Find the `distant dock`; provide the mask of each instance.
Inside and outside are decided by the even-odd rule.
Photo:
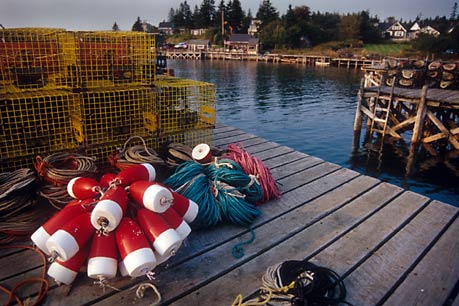
[[[365,65],[375,65],[381,63],[381,60],[376,60],[356,58],[333,58],[328,56],[316,55],[309,55],[267,54],[253,54],[245,52],[236,52],[210,51],[173,50],[165,52],[168,59],[195,60],[203,60],[207,59],[212,60],[229,60],[250,61],[279,63],[290,63],[310,65],[321,66],[333,66],[357,69]]]

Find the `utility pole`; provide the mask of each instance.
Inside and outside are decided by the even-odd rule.
[[[224,9],[222,9],[221,14],[221,29],[222,39],[224,35]]]

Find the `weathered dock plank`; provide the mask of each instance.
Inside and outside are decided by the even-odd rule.
[[[403,277],[406,272],[407,268],[414,266],[423,253],[449,223],[454,218],[455,212],[454,207],[433,201],[410,222],[404,227],[362,264],[345,279],[346,288],[348,291],[348,301],[352,301],[352,305],[375,305],[381,302],[392,290]]]
[[[216,141],[223,149],[230,143],[239,143],[250,153],[264,161],[278,183],[284,195],[260,206],[262,215],[251,225],[256,237],[252,243],[244,246],[244,256],[237,258],[232,255],[233,246],[252,237],[249,229],[224,223],[210,229],[194,229],[179,251],[177,255],[155,269],[156,278],[153,282],[159,289],[163,298],[161,305],[230,305],[240,292],[245,296],[255,291],[261,284],[261,278],[268,266],[290,259],[307,259],[333,269],[342,275],[348,291],[347,300],[355,305],[430,305],[459,303],[459,299],[452,291],[459,280],[459,241],[456,237],[459,229],[458,208],[435,201],[392,185],[294,150],[290,148],[218,123],[215,131]],[[109,281],[111,286],[121,289],[120,293],[109,287],[103,289],[93,283],[83,271],[72,286],[58,286],[52,280],[45,305],[144,305],[152,303],[155,297],[152,291],[147,291],[142,299],[136,297],[135,290],[139,284],[148,281],[144,276],[135,279],[117,278]],[[39,275],[42,271],[40,259],[24,252],[4,253],[0,256],[0,283],[10,288],[25,278]],[[19,291],[19,296],[24,299],[35,292],[32,286]],[[7,301],[3,294],[0,300],[3,304]]]
[[[295,259],[300,260],[332,243],[338,237],[342,235],[367,218],[401,192],[400,188],[385,184],[381,184],[375,189],[371,190],[367,193],[316,222],[300,231],[287,239],[278,243],[250,261],[238,267],[206,285],[194,291],[183,298],[174,302],[174,305],[197,305],[201,303],[205,305],[228,305],[232,303],[237,295],[241,293],[245,296],[255,291],[261,284],[261,278],[268,266],[287,260]],[[290,220],[284,222],[284,227],[290,227]],[[327,202],[325,201],[317,201],[316,204]],[[304,209],[311,205],[303,205]],[[217,296],[212,292],[220,292]],[[221,291],[217,288],[226,288]],[[230,286],[224,284],[232,284]]]
[[[409,274],[403,282],[389,297],[384,303],[388,305],[443,305],[454,286],[459,280],[459,240],[457,237],[459,230],[459,219],[456,218],[443,235],[439,239],[437,243],[432,247],[421,261]]]

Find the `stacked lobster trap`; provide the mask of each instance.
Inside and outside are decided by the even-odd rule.
[[[96,157],[98,163],[105,163],[111,150],[120,149],[131,136],[141,136],[150,148],[157,148],[163,143],[183,141],[192,146],[200,142],[210,142],[208,129],[215,125],[215,86],[208,83],[169,77],[156,77],[156,52],[154,35],[141,32],[88,31],[72,32],[61,29],[38,28],[0,29],[0,142],[0,172],[13,170],[22,167],[31,167],[35,156],[49,154],[63,150],[72,150]]]

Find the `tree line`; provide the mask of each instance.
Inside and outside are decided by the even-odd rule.
[[[262,0],[254,17],[250,10],[244,11],[239,0],[221,0],[217,6],[214,0],[202,0],[201,5],[195,5],[193,10],[186,0],[177,7],[170,9],[167,20],[173,24],[176,29],[190,29],[203,28],[208,29],[206,36],[215,44],[219,44],[232,33],[246,33],[253,19],[259,20],[258,31],[257,35],[264,49],[283,48],[291,49],[315,46],[321,44],[335,42],[336,48],[344,46],[355,47],[367,43],[380,43],[383,39],[379,26],[381,22],[378,16],[372,16],[368,10],[352,13],[342,14],[323,12],[314,12],[306,5],[292,7],[291,4],[282,16],[269,0]],[[419,16],[414,20],[422,24],[429,24],[442,33],[441,37],[435,38],[423,35],[416,41],[412,45],[420,50],[428,48],[438,49],[452,47],[459,49],[459,34],[447,33],[454,23],[458,23],[457,3],[454,3],[450,18],[442,17],[423,19]],[[133,26],[133,30],[140,30],[140,17]],[[395,21],[395,17],[389,17],[385,20],[389,23]],[[404,24],[413,23],[410,21]],[[224,30],[222,35],[222,26]]]

